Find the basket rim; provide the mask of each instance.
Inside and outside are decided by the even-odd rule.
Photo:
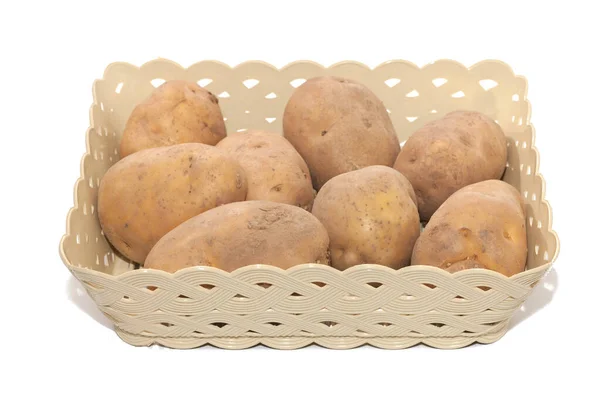
[[[278,274],[293,275],[296,271],[307,269],[324,270],[337,275],[351,275],[359,271],[377,271],[388,274],[397,275],[411,274],[416,271],[427,271],[450,277],[459,277],[465,275],[484,275],[494,278],[516,280],[521,280],[530,275],[534,275],[545,269],[550,267],[551,262],[521,272],[508,277],[497,271],[480,268],[463,270],[452,273],[438,267],[427,265],[410,265],[399,269],[395,269],[379,264],[358,264],[341,271],[325,264],[309,263],[299,264],[286,269],[267,264],[253,264],[244,266],[230,272],[211,266],[200,265],[183,268],[173,272],[168,272],[156,269],[140,268],[126,271],[118,275],[113,275],[90,268],[73,265],[66,260],[66,256],[61,252],[65,265],[73,272],[79,272],[91,275],[124,279],[130,276],[145,274],[174,278],[198,271],[210,271],[232,279],[245,274],[250,270],[262,270],[274,272]]]
[[[335,69],[345,65],[351,65],[358,66],[367,70],[373,71],[389,64],[399,63],[407,65],[418,70],[422,70],[433,64],[440,63],[450,63],[454,64],[458,67],[464,68],[470,71],[484,64],[500,64],[509,71],[512,75],[521,79],[525,82],[525,94],[527,90],[528,81],[524,76],[515,74],[513,68],[507,63],[499,59],[495,59],[489,58],[478,61],[468,66],[456,60],[449,58],[442,58],[434,60],[424,64],[420,68],[417,64],[405,59],[390,59],[380,63],[373,67],[356,60],[346,59],[327,65],[308,59],[299,59],[289,62],[281,67],[278,67],[266,61],[258,59],[249,59],[236,64],[229,64],[216,59],[206,59],[195,62],[186,67],[170,59],[161,57],[157,57],[139,65],[123,61],[116,61],[108,64],[103,73],[103,77],[96,80],[103,80],[113,68],[120,66],[137,69],[142,69],[149,65],[157,62],[170,64],[174,67],[184,70],[190,70],[206,63],[217,64],[231,70],[241,68],[247,65],[254,64],[259,64],[270,69],[277,71],[284,71],[299,64],[309,64],[322,69]]]
[[[170,59],[159,57],[137,66],[131,63],[120,61],[110,63],[105,69],[102,78],[94,80],[92,88],[93,100],[88,112],[89,116],[89,126],[86,131],[85,137],[86,151],[80,159],[80,176],[75,182],[73,191],[73,205],[67,213],[65,233],[61,237],[59,244],[59,254],[65,266],[72,272],[79,271],[113,277],[113,275],[90,268],[76,266],[69,261],[65,253],[64,246],[65,241],[70,235],[70,219],[73,212],[79,208],[77,193],[77,187],[84,178],[84,163],[86,156],[91,155],[91,151],[89,139],[91,131],[95,125],[93,115],[93,108],[98,105],[96,90],[98,83],[104,80],[112,68],[123,66],[130,68],[140,69],[147,65],[158,62],[170,64],[179,69],[188,70],[196,67],[204,63],[216,63],[231,70],[251,64],[259,64],[276,71],[283,71],[299,64],[310,64],[323,69],[333,69],[343,65],[354,65],[372,71],[389,64],[396,63],[401,63],[421,71],[428,66],[440,62],[451,63],[470,71],[486,63],[500,64],[512,74],[525,82],[525,98],[527,97],[528,81],[524,76],[515,74],[511,66],[502,60],[496,59],[484,59],[473,64],[469,67],[455,60],[447,58],[441,58],[425,64],[421,67],[414,63],[403,59],[391,59],[378,64],[372,68],[362,62],[353,60],[342,60],[327,66],[311,60],[301,59],[290,62],[279,68],[267,62],[260,60],[246,60],[233,66],[218,60],[208,59],[196,62],[186,67]],[[206,266],[187,267],[173,273],[157,270],[151,270],[142,268],[124,272],[120,277],[128,274],[151,273],[157,273],[172,276],[195,269],[211,269],[232,277],[239,273],[252,268],[273,268],[281,272],[291,271],[297,268],[316,267],[327,268],[342,273],[364,268],[369,269],[383,269],[397,272],[405,270],[424,269],[433,270],[453,276],[477,273],[484,273],[508,279],[516,279],[546,269],[544,276],[550,272],[560,252],[560,241],[558,235],[552,226],[553,218],[553,210],[546,198],[546,182],[543,176],[539,171],[540,154],[535,144],[536,131],[531,121],[531,104],[527,99],[528,111],[525,126],[531,129],[531,143],[530,147],[536,154],[536,161],[535,171],[541,182],[541,192],[540,201],[548,208],[548,231],[554,238],[556,242],[556,249],[552,258],[546,263],[534,268],[523,271],[510,277],[495,271],[484,269],[472,269],[460,271],[452,274],[435,266],[421,265],[412,265],[396,270],[386,266],[375,264],[362,264],[353,266],[343,271],[339,271],[329,266],[321,264],[300,264],[285,270],[280,268],[264,264],[257,264],[241,267],[232,272],[226,272],[214,267]]]

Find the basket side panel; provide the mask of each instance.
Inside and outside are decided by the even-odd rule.
[[[441,60],[420,68],[408,62],[399,60],[387,62],[373,69],[356,62],[343,62],[326,68],[318,64],[306,61],[296,62],[279,70],[263,62],[245,62],[233,68],[215,61],[202,61],[186,69],[170,61],[158,59],[138,67],[123,63],[115,63],[108,67],[98,90],[98,100],[111,110],[110,119],[119,137],[134,106],[148,96],[153,89],[168,79],[184,79],[197,82],[217,96],[225,117],[228,133],[248,129],[266,129],[281,133],[281,118],[286,104],[294,89],[307,79],[322,75],[335,75],[359,81],[368,86],[386,105],[401,141],[406,140],[411,133],[428,122],[448,112],[459,109],[471,109],[483,112],[498,121],[506,132],[522,132],[528,121],[529,106],[525,97],[526,83],[523,78],[514,76],[512,70],[506,64],[496,61],[486,61],[478,64],[469,69],[461,64],[448,60]]]
[[[528,124],[525,131],[521,134],[510,137],[508,152],[510,161],[504,176],[503,180],[518,188],[525,199],[526,211],[526,222],[528,246],[528,254],[527,265],[529,269],[542,266],[550,263],[556,258],[558,251],[558,239],[552,228],[551,208],[545,198],[545,182],[539,171],[539,155],[534,143],[534,129],[532,125]]]
[[[491,271],[464,271],[453,275],[434,267],[409,267],[396,271],[383,266],[369,265],[356,266],[342,272],[318,264],[305,264],[286,270],[264,265],[248,266],[229,274],[211,267],[192,268],[169,274],[159,271],[146,271],[143,275],[130,272],[114,277],[83,269],[75,272],[100,308],[126,336],[148,343],[160,342],[170,338],[175,342],[230,341],[243,338],[265,343],[271,339],[310,340],[332,344],[345,338],[353,342],[371,342],[375,344],[383,338],[396,339],[397,343],[389,342],[386,346],[393,347],[408,343],[428,342],[445,346],[457,346],[450,338],[461,338],[460,343],[489,340],[503,333],[512,314],[522,303],[531,290],[531,285],[544,273],[538,270],[510,279]]]
[[[117,274],[133,268],[132,264],[117,253],[104,236],[97,216],[97,195],[101,179],[107,170],[119,159],[118,148],[119,143],[118,132],[114,127],[115,110],[110,102],[106,101],[106,82],[99,80],[94,83],[94,102],[90,109],[90,126],[86,134],[86,151],[81,161],[81,176],[76,183],[74,193],[74,206],[69,212],[67,219],[67,231],[61,241],[60,250],[64,260],[70,266],[83,267],[109,274]]]

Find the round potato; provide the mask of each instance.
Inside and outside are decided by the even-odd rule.
[[[177,80],[173,80],[164,83],[156,89],[152,93],[145,101],[135,107],[126,124],[120,144],[120,155],[123,157],[143,149],[193,142],[214,145],[226,136],[226,130],[218,100],[213,94],[195,83]]]
[[[295,205],[310,211],[314,198],[314,193],[308,168],[306,163],[291,144],[281,135],[264,131],[252,130],[245,132],[235,133],[230,135],[217,144],[217,147],[227,152],[237,160],[245,170],[248,181],[248,189],[247,200],[263,200]]]
[[[488,180],[464,187],[451,195],[433,215],[415,245],[412,256],[412,263],[416,265],[429,265],[439,267],[451,272],[473,268],[483,268],[493,270],[508,276],[521,272],[525,269],[527,254],[527,243],[525,222],[526,216],[523,199],[519,192],[509,184],[499,180]]]
[[[408,177],[415,191],[421,219],[426,221],[450,195],[459,189],[470,184],[491,179],[500,179],[505,169],[507,158],[506,138],[500,126],[488,117],[480,113],[471,111],[456,111],[448,114],[441,119],[429,123],[412,134],[403,147],[393,167]]]
[[[314,187],[318,190],[330,179],[340,174],[373,165],[392,166],[400,150],[399,144],[394,128],[384,105],[367,87],[357,82],[344,78],[326,76],[309,79],[294,91],[285,108],[283,118],[284,135],[293,145],[308,164]]]
[[[189,218],[219,205],[244,200],[247,192],[247,183],[244,170],[234,159],[215,147],[197,143],[188,143],[164,147],[142,150],[120,160],[109,169],[101,180],[98,195],[98,215],[104,233],[113,246],[129,259],[139,263],[143,263],[149,251],[162,236]]]
[[[315,199],[312,212],[326,226],[330,239],[331,263],[333,267],[343,270],[357,264],[370,263],[385,265],[395,269],[408,265],[410,261],[413,246],[420,232],[420,224],[414,192],[408,180],[399,172],[389,167],[381,166],[373,166],[335,176],[327,182],[318,193]]]
[[[310,213],[296,206],[266,201],[246,201],[226,205],[213,209],[188,220],[168,233],[157,243],[148,256],[144,267],[172,272],[190,266],[211,266],[227,271],[232,271],[243,266],[257,264],[266,264],[286,269],[295,265],[306,263],[315,263],[328,264],[328,235],[322,224]]]

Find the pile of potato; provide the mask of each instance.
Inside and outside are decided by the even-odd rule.
[[[172,272],[191,266],[206,265],[229,271],[251,264],[268,264],[285,269],[302,263],[321,263],[342,270],[358,264],[380,264],[396,269],[409,265],[432,265],[452,272],[472,268],[486,268],[509,276],[524,270],[527,252],[524,200],[516,189],[501,180],[507,161],[506,138],[498,123],[475,111],[454,111],[414,132],[401,148],[394,127],[382,102],[365,85],[343,78],[327,76],[310,79],[294,91],[283,114],[283,134],[254,130],[227,135],[217,97],[193,82],[166,81],[132,111],[119,144],[122,159],[110,168],[101,181],[98,196],[98,215],[104,234],[119,253],[144,267]]]

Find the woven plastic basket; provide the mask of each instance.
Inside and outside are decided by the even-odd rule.
[[[366,343],[383,348],[403,348],[421,343],[440,348],[459,348],[475,342],[488,343],[498,340],[507,331],[509,320],[541,278],[547,273],[558,254],[559,241],[551,226],[551,210],[544,197],[545,183],[538,171],[538,153],[534,145],[534,132],[530,122],[530,105],[526,97],[526,79],[515,75],[510,67],[500,61],[485,61],[468,68],[454,61],[442,60],[420,68],[406,61],[389,61],[373,69],[356,62],[342,62],[327,68],[312,62],[298,61],[279,69],[262,62],[246,62],[233,68],[215,61],[200,62],[186,69],[168,60],[158,59],[137,67],[122,62],[108,65],[103,77],[94,83],[86,152],[81,163],[81,177],[75,185],[74,206],[67,215],[67,230],[60,243],[60,254],[65,264],[86,289],[101,311],[112,321],[119,336],[132,345],[159,344],[175,348],[193,348],[207,343],[224,348],[246,348],[260,343],[279,349],[297,348],[313,343],[332,348],[352,348]],[[401,142],[427,122],[455,109],[475,109],[495,118],[509,136],[507,168],[503,179],[518,188],[525,197],[527,206],[528,269],[509,278],[492,271],[476,269],[451,274],[431,266],[410,266],[397,271],[379,265],[359,265],[342,272],[327,266],[314,264],[300,265],[285,271],[272,266],[260,265],[248,266],[231,273],[204,266],[187,268],[174,274],[139,268],[113,251],[103,235],[96,214],[97,189],[105,171],[119,159],[118,144],[126,121],[134,106],[166,79],[184,79],[198,82],[219,97],[229,133],[251,128],[280,132],[283,109],[294,88],[308,78],[321,75],[335,75],[355,79],[369,86],[387,106]]]

